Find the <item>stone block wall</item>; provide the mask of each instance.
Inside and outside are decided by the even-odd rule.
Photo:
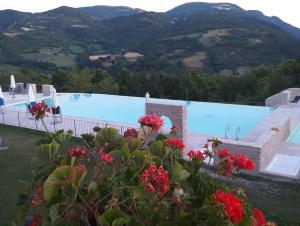
[[[153,113],[160,116],[165,116],[169,118],[172,123],[172,125],[174,125],[178,128],[179,136],[183,141],[184,142],[186,142],[187,134],[187,117],[186,106],[184,105],[179,105],[160,103],[146,102],[145,107],[145,114],[151,114]]]
[[[51,96],[52,95],[53,85],[51,85],[43,84],[42,86],[42,90],[43,96]]]
[[[260,164],[260,171],[262,171],[266,168],[277,152],[278,150],[278,146],[287,140],[288,137],[290,133],[290,117],[286,117],[288,118],[285,118],[281,125],[276,125],[276,129],[278,129],[278,131],[269,129],[264,135],[260,138],[265,140],[265,142],[258,140],[259,143],[261,143]]]
[[[289,93],[287,92],[282,92],[278,93],[270,97],[265,100],[265,105],[268,107],[277,107],[281,105],[285,105],[289,103]]]
[[[300,96],[300,88],[290,88],[286,90],[285,90],[270,97],[265,100],[265,105],[269,107],[277,107],[281,105],[286,105],[290,103],[290,101],[293,101],[296,96]]]

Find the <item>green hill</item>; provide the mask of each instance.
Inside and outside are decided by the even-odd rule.
[[[193,3],[180,6],[165,13],[143,12],[139,10],[121,7],[98,7],[78,8],[62,7],[38,14],[24,13],[10,10],[0,11],[0,64],[30,67],[48,71],[54,70],[58,67],[66,67],[78,65],[82,67],[94,65],[96,62],[89,62],[89,55],[112,54],[117,57],[106,66],[110,67],[117,64],[137,64],[139,70],[145,69],[143,65],[154,66],[162,63],[168,67],[176,67],[180,68],[189,67],[217,73],[230,74],[235,73],[242,74],[261,64],[277,64],[285,59],[294,58],[300,55],[300,41],[297,37],[298,29],[284,23],[269,19],[262,14],[246,11],[237,6],[230,4],[219,4]],[[124,52],[139,52],[143,57],[135,63],[124,61]]]

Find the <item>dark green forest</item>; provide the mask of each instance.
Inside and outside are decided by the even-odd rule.
[[[29,69],[17,69],[14,73],[17,81],[22,82],[30,82],[38,84],[54,84],[58,91],[63,92],[76,92],[99,93],[134,96],[144,96],[146,92],[150,93],[151,97],[200,101],[221,102],[262,105],[266,98],[289,87],[300,87],[300,58],[286,61],[276,66],[259,66],[251,72],[243,76],[210,74],[199,71],[186,69],[176,73],[171,71],[149,70],[135,72],[135,69],[121,68],[117,68],[113,70],[107,71],[99,69],[84,68],[86,69],[68,68],[60,69],[51,75],[39,72]],[[5,85],[9,85],[9,76],[12,71],[1,71],[0,84]]]

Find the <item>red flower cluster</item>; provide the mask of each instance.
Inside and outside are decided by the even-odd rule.
[[[137,130],[133,128],[129,129],[127,129],[124,134],[123,137],[127,138],[125,137],[131,137],[136,138],[138,134]]]
[[[106,162],[108,163],[112,163],[113,162],[113,158],[110,154],[105,152],[102,150],[100,150],[99,153],[100,158]]]
[[[32,115],[33,116],[34,116],[36,120],[42,119],[48,115],[46,114],[51,112],[50,109],[47,104],[43,101],[39,103],[35,103],[35,104],[31,109],[30,107],[29,111]]]
[[[85,173],[87,170],[86,166],[83,164],[78,164],[77,167],[80,171],[81,173]]]
[[[201,161],[204,161],[205,159],[205,158],[202,152],[200,151],[196,152],[192,150],[190,150],[187,154],[188,157],[189,155],[190,159],[194,159],[195,158]]]
[[[165,141],[165,145],[169,146],[169,147],[177,149],[182,150],[185,146],[180,139],[168,139]]]
[[[35,194],[32,199],[31,205],[33,208],[37,208],[42,203],[43,199],[43,188],[40,186],[39,186],[35,188]]]
[[[218,205],[223,207],[223,211],[224,213],[232,223],[236,223],[242,220],[243,216],[243,206],[240,201],[240,199],[229,192],[228,193],[224,193],[219,189],[217,189],[215,194],[212,197],[213,202],[217,204]]]
[[[229,175],[233,173],[234,173],[235,170],[241,170],[239,169],[251,171],[252,170],[256,167],[255,166],[252,160],[248,159],[244,154],[235,154],[229,153],[231,152],[226,149],[224,149],[217,152],[219,159],[220,157],[220,162],[219,162],[217,167],[218,171],[219,174],[228,176]]]
[[[140,180],[144,185],[145,183],[145,189],[150,193],[155,191],[158,193],[159,197],[162,197],[169,191],[170,187],[168,180],[169,179],[168,174],[168,173],[161,165],[158,169],[155,165],[150,165],[149,169],[148,170],[144,170],[140,176]]]
[[[87,148],[83,146],[76,146],[78,147],[73,147],[68,149],[67,156],[71,158],[71,157],[75,156],[76,157],[88,158],[89,156],[89,152]]]
[[[146,115],[140,118],[138,121],[141,125],[142,126],[146,126],[150,127],[155,131],[159,131],[161,127],[162,127],[164,123],[161,117],[154,114],[148,114],[150,115]]]
[[[30,224],[30,226],[40,226],[42,224],[43,218],[43,214],[39,213],[37,213],[33,218]]]
[[[263,214],[259,209],[255,208],[253,210],[253,220],[251,222],[252,225],[255,226],[266,226],[266,222]]]

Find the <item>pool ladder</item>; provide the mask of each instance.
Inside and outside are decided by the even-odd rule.
[[[230,127],[228,123],[225,127],[225,139],[228,139],[229,135]],[[235,139],[238,140],[239,140],[240,126],[238,125],[235,129]]]

